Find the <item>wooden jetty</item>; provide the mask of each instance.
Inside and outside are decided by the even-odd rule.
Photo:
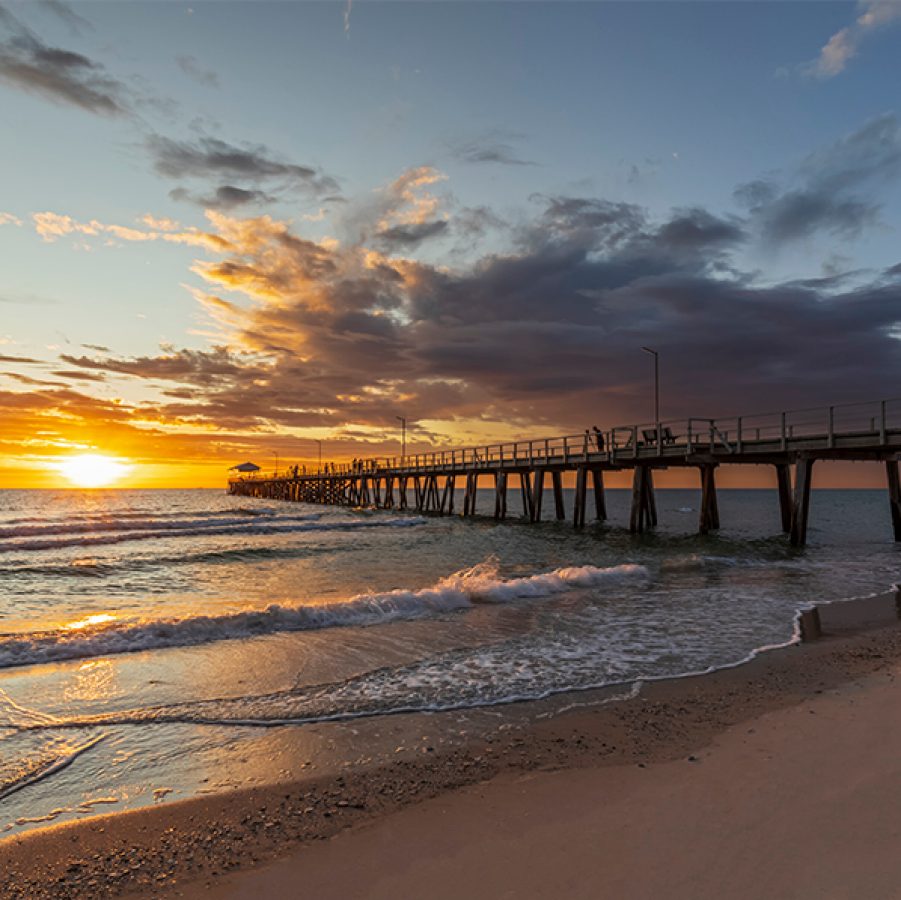
[[[795,547],[806,544],[813,467],[818,460],[883,461],[895,541],[901,541],[901,399],[718,419],[689,419],[617,427],[580,434],[436,451],[430,453],[329,464],[311,473],[291,469],[287,472],[233,478],[229,482],[230,494],[299,502],[405,510],[452,515],[458,481],[464,488],[462,516],[474,516],[480,479],[487,479],[494,490],[494,518],[505,519],[509,483],[519,487],[526,518],[533,523],[541,520],[545,489],[549,481],[557,520],[566,519],[562,473],[575,472],[574,502],[570,513],[575,528],[584,527],[590,503],[596,520],[607,519],[604,474],[612,471],[633,470],[630,530],[638,534],[657,524],[654,471],[676,467],[698,469],[700,476],[699,530],[703,534],[720,527],[715,474],[720,465],[767,465],[775,468],[782,527]]]

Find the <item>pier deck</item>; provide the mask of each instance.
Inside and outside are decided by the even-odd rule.
[[[462,515],[474,516],[479,478],[489,477],[495,493],[495,518],[506,518],[508,481],[512,475],[518,484],[527,518],[534,523],[541,519],[545,484],[550,474],[556,518],[567,518],[561,475],[575,472],[575,494],[571,514],[575,528],[585,526],[590,477],[595,518],[605,520],[604,472],[628,470],[634,471],[630,530],[640,533],[657,524],[653,471],[675,467],[691,467],[699,469],[701,490],[699,529],[703,534],[719,527],[715,471],[720,465],[770,465],[775,466],[783,529],[796,547],[806,543],[812,470],[817,460],[879,461],[884,463],[895,541],[901,541],[901,483],[898,464],[901,453],[901,399],[714,419],[693,418],[616,427],[579,434],[433,451],[429,453],[359,460],[354,463],[329,463],[311,473],[295,467],[284,473],[256,474],[229,480],[229,493],[297,502],[404,509],[452,515],[457,478],[466,479]]]

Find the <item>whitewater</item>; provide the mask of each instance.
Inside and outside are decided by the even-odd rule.
[[[87,814],[98,805],[122,808],[259,782],[258,760],[276,758],[288,744],[318,766],[356,732],[357,724],[408,712],[503,710],[511,703],[615,685],[628,694],[644,681],[733,665],[762,648],[796,640],[796,613],[814,601],[836,600],[889,590],[901,577],[882,491],[817,491],[809,547],[793,551],[781,533],[776,497],[768,491],[721,491],[721,533],[697,536],[697,497],[693,491],[659,491],[660,528],[639,539],[627,533],[629,492],[610,490],[609,521],[575,532],[567,522],[520,523],[514,503],[507,523],[386,511],[340,509],[229,497],[222,491],[0,491],[0,834]]]

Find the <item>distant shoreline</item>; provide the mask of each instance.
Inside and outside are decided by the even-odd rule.
[[[459,723],[453,713],[392,715],[390,740],[399,743],[395,761],[380,766],[351,768],[323,777],[291,781],[86,819],[0,840],[0,895],[11,898],[88,897],[126,893],[212,878],[283,855],[298,847],[466,785],[538,770],[578,770],[621,765],[653,765],[681,758],[707,745],[732,725],[781,709],[789,709],[804,700],[896,666],[901,657],[897,594],[884,595],[818,606],[823,638],[762,653],[745,664],[709,673],[646,683],[627,700],[622,688],[563,694],[547,700],[473,713],[464,738],[456,736]],[[429,746],[419,746],[422,732],[431,734]]]

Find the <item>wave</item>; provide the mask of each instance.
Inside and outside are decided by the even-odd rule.
[[[228,535],[254,535],[309,532],[314,531],[341,531],[381,527],[406,527],[424,524],[426,520],[422,517],[406,517],[404,518],[366,519],[325,522],[299,520],[294,524],[278,524],[285,519],[278,519],[270,522],[244,521],[226,524],[218,523],[201,527],[185,527],[179,528],[163,527],[146,530],[124,531],[108,534],[84,534],[48,539],[6,541],[0,544],[0,553],[43,550],[73,547],[89,547],[133,541],[165,538]],[[318,519],[319,515],[307,518]]]
[[[242,516],[249,517],[277,515],[284,510],[274,507],[250,507],[239,506],[220,509],[161,511],[151,508],[136,510],[120,510],[113,512],[81,513],[73,512],[60,516],[49,515],[16,517],[4,519],[4,525],[10,526],[52,522],[65,523],[82,523],[101,522],[112,518],[125,520],[142,519],[151,519],[202,518],[222,516]]]
[[[246,515],[228,517],[214,516],[202,518],[193,516],[177,518],[161,517],[152,517],[108,516],[94,520],[69,520],[57,523],[32,525],[19,525],[12,527],[0,527],[0,538],[23,538],[35,536],[91,534],[99,532],[125,532],[130,531],[198,529],[209,527],[224,527],[249,524]],[[270,517],[273,522],[313,521],[322,517],[322,512],[302,515],[284,515]]]
[[[204,615],[140,621],[133,620],[106,622],[82,628],[0,636],[0,668],[4,668],[174,647],[198,645],[223,640],[253,637],[281,632],[313,630],[346,626],[366,626],[466,609],[477,603],[502,603],[521,598],[534,598],[626,579],[648,577],[646,567],[630,564],[604,568],[589,566],[560,568],[551,572],[505,580],[498,577],[496,562],[492,560],[450,575],[433,586],[416,590],[404,589],[360,594],[343,601],[295,606],[274,605],[219,615]]]
[[[49,748],[35,757],[17,761],[15,771],[5,773],[0,768],[0,800],[4,800],[12,794],[53,775],[68,767],[80,756],[105,739],[105,734],[100,734],[80,744],[65,744],[61,747]],[[41,727],[54,727],[51,725],[45,725]],[[41,819],[35,819],[31,821],[41,821]]]

